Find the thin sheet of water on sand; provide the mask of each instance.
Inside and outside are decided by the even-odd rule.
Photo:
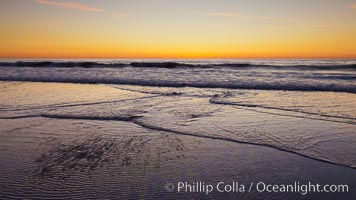
[[[170,182],[203,180],[207,182],[226,181],[238,181],[244,183],[260,181],[282,184],[296,181],[341,184],[355,185],[355,170],[350,168],[355,166],[355,141],[354,120],[349,111],[335,113],[322,106],[313,109],[291,108],[292,103],[285,100],[283,105],[277,104],[282,109],[271,109],[276,106],[271,99],[281,96],[270,92],[241,90],[176,88],[163,88],[108,85],[86,85],[35,83],[3,82],[1,86],[0,152],[1,162],[0,182],[7,187],[1,188],[0,195],[5,198],[25,197],[34,198],[79,198],[83,197],[98,198],[181,198],[202,197],[201,194],[168,193],[164,188],[165,184]],[[287,193],[281,194],[256,193],[249,194],[213,193],[208,197],[238,197],[242,199],[259,199],[272,197],[302,199],[303,195]],[[351,193],[323,194],[311,194],[307,197],[313,199],[341,197],[351,199],[354,188],[350,188]],[[252,102],[246,102],[255,106],[236,105],[247,100],[254,100],[249,95],[265,95],[264,106],[257,99]],[[289,96],[296,97],[297,93],[287,94],[280,91],[285,99]],[[335,103],[346,104],[338,99]],[[302,107],[300,102],[293,107]],[[241,142],[259,145],[241,144]],[[335,163],[331,164],[317,160]]]

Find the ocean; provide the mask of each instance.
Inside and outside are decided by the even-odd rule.
[[[174,60],[170,59],[162,60],[128,59],[108,60],[104,59],[98,60],[65,60],[29,60],[25,61],[5,60],[0,61],[1,67],[0,80],[55,82],[85,83],[120,84],[167,87],[165,86],[178,87],[232,88],[237,89],[287,90],[296,91],[325,91],[346,92],[355,93],[355,80],[356,60],[240,60],[219,60],[213,59],[197,60],[193,59],[189,60]]]

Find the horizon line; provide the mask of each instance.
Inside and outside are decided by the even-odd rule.
[[[322,59],[337,60],[341,60],[348,59],[352,60],[355,59],[356,61],[356,56],[354,57],[337,57],[339,56],[331,57],[1,57],[0,55],[0,59],[37,59],[41,60],[50,59],[294,59],[298,60],[298,59],[302,60],[303,59],[307,60],[312,59],[317,59],[324,60]]]

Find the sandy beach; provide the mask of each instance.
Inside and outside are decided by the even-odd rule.
[[[0,181],[3,186],[0,190],[0,198],[28,198],[32,199],[45,198],[61,199],[65,198],[152,199],[160,198],[171,199],[212,198],[267,199],[352,199],[355,194],[355,143],[351,141],[354,136],[354,126],[350,119],[341,122],[324,115],[319,118],[304,112],[295,113],[288,110],[278,110],[273,112],[268,108],[233,109],[234,105],[215,104],[223,94],[251,94],[243,90],[176,88],[165,88],[117,85],[100,85],[53,83],[1,82],[0,157]],[[339,192],[333,193],[319,192],[273,192],[262,191],[262,184],[309,184],[340,184],[349,186],[348,192]],[[182,189],[177,193],[179,181],[193,185],[197,183],[215,186],[219,183],[230,185],[237,182],[247,188],[238,192],[221,192],[216,188],[208,195],[203,191]],[[276,97],[265,91],[265,100]],[[231,96],[223,101],[234,101]],[[252,190],[247,191],[253,182]],[[337,145],[344,139],[343,145]],[[172,191],[168,190],[173,183]]]

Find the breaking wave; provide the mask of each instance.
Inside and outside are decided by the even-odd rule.
[[[169,61],[151,62],[143,61],[127,60],[125,61],[108,61],[104,62],[94,61],[34,61],[0,62],[0,80],[5,81],[53,82],[70,83],[95,84],[118,84],[167,87],[186,87],[209,88],[250,89],[259,90],[277,90],[300,91],[327,91],[356,93],[356,62],[352,61],[322,61],[292,61],[288,62],[264,61],[245,61],[241,62],[231,61]]]

